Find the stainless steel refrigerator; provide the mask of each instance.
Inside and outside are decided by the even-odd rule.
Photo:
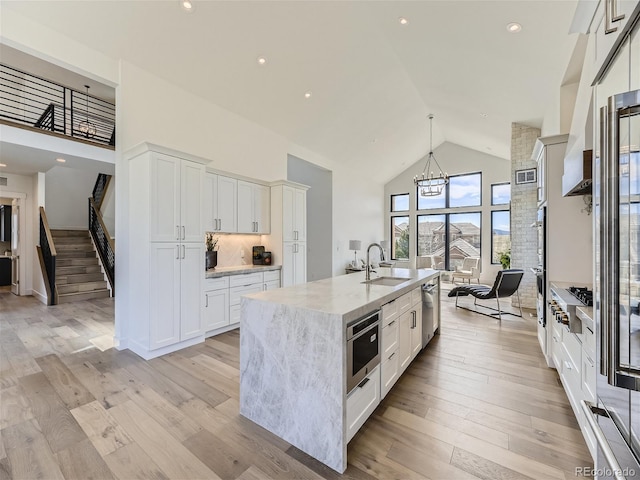
[[[598,442],[598,455],[596,463],[596,478],[640,478],[640,200],[640,90],[610,96],[606,105],[600,108],[600,151],[595,162],[593,191],[596,253],[595,297],[594,308],[597,336],[598,361],[597,390],[598,405],[582,404]]]

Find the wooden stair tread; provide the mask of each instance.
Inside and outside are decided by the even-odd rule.
[[[92,272],[90,273],[82,273],[74,274],[56,275],[56,285],[61,284],[65,284],[80,283],[98,281],[105,279],[102,272]]]
[[[57,303],[59,304],[80,301],[92,299],[102,298],[106,298],[110,296],[109,290],[105,288],[105,289],[94,290],[86,292],[62,293],[57,293]]]
[[[77,293],[82,293],[87,292],[98,291],[107,289],[107,283],[103,280],[98,281],[86,282],[79,283],[61,284],[57,284],[56,287],[58,294]]]

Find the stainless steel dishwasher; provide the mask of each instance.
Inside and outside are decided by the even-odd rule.
[[[440,279],[438,277],[433,281],[422,286],[422,348],[424,348],[437,332],[439,328],[440,318]]]

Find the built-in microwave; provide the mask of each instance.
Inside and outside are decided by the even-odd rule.
[[[350,323],[347,326],[346,338],[347,344],[347,392],[353,390],[380,362],[380,311],[376,311]]]

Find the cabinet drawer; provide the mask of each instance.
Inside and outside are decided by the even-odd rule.
[[[384,357],[380,367],[381,369],[381,399],[384,398],[399,378],[399,365],[398,361],[399,357],[397,350],[389,355]]]
[[[415,305],[419,302],[421,301],[421,288],[415,288],[411,293],[411,305]]]
[[[377,366],[365,379],[361,384],[352,391],[347,398],[346,405],[346,417],[347,423],[346,427],[347,443],[351,439],[364,423],[380,402],[380,366]]]
[[[239,324],[241,317],[241,308],[240,304],[235,304],[237,305],[232,305],[230,306],[229,325]]]
[[[275,281],[279,281],[280,279],[280,271],[278,270],[270,270],[264,272],[264,281],[266,282]]]
[[[205,291],[218,290],[222,289],[229,288],[229,277],[227,276],[225,277],[205,278],[203,286],[203,290]]]
[[[563,349],[562,346],[562,336],[556,330],[552,329],[551,333],[551,337],[550,353],[554,364],[559,374],[562,372]]]
[[[597,374],[594,359],[583,350],[582,359],[582,389],[585,399],[592,402],[596,400],[595,394],[596,388],[596,376]]]
[[[280,288],[280,283],[279,279],[277,280],[269,281],[265,281],[264,284],[264,289],[267,290],[271,290]]]
[[[254,273],[234,275],[230,277],[230,287],[243,286],[250,285],[256,283],[263,283],[263,272]]]
[[[397,318],[398,314],[398,303],[397,299],[382,306],[381,310],[382,324],[382,328],[383,328],[390,324],[393,320]]]
[[[391,323],[382,329],[382,337],[381,341],[382,347],[382,362],[384,362],[392,352],[396,350],[398,346],[399,336],[398,320],[392,320]]]
[[[581,365],[581,361],[582,345],[575,334],[570,333],[565,331],[563,334],[563,344],[571,360],[572,364],[574,364],[579,372]]]
[[[397,306],[399,315],[409,310],[412,305],[412,292],[410,292],[403,295],[396,299]]]
[[[253,285],[238,287],[234,287],[230,288],[230,305],[240,305],[240,297],[251,293],[255,293],[263,291],[263,282],[258,284]]]

